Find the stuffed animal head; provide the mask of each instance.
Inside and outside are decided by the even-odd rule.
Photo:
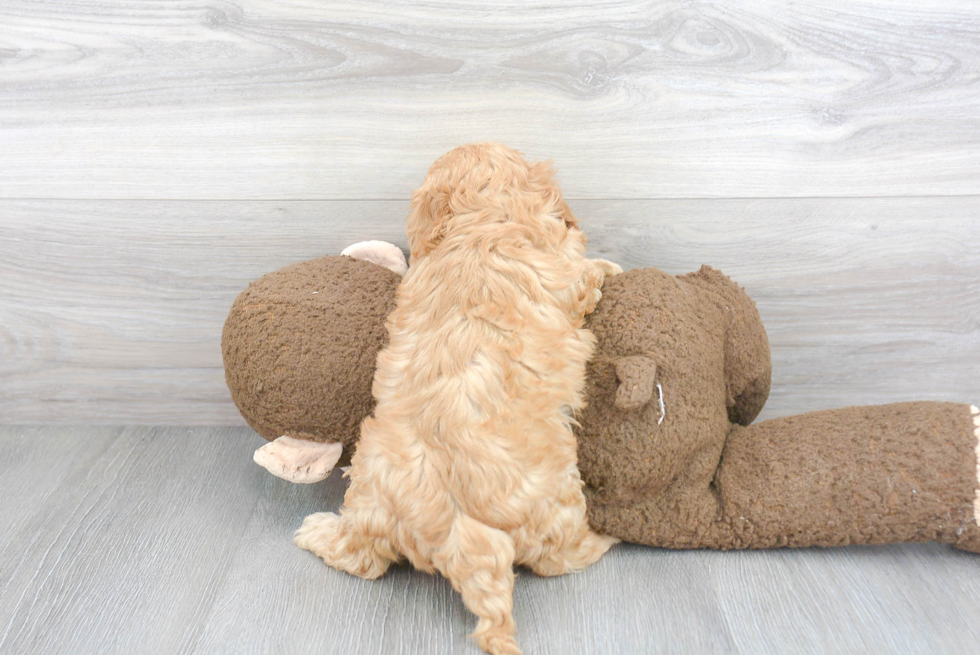
[[[297,482],[312,482],[326,477],[335,464],[347,464],[359,434],[359,424],[374,408],[371,389],[377,353],[388,343],[383,319],[393,310],[400,274],[384,266],[389,256],[375,247],[363,245],[353,252],[359,256],[330,256],[285,267],[256,280],[236,298],[223,329],[222,346],[226,380],[233,399],[249,425],[270,442],[284,436],[301,441],[340,444],[333,462],[321,462],[315,475],[298,475],[301,462],[292,464],[267,460],[274,447],[258,457],[272,472]]]

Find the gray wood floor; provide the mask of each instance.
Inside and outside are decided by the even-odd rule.
[[[772,340],[775,388],[762,418],[840,406],[917,399],[980,401],[980,4],[972,0],[811,0],[392,1],[208,0],[193,3],[132,0],[6,0],[0,4],[0,653],[476,653],[465,637],[474,623],[445,581],[400,567],[373,584],[339,574],[290,543],[303,515],[340,504],[342,479],[302,488],[273,478],[250,462],[260,438],[244,426],[224,386],[219,347],[221,325],[235,295],[261,274],[374,237],[404,245],[403,219],[409,195],[435,157],[459,143],[494,139],[555,161],[567,196],[591,238],[591,251],[631,267],[654,266],[679,274],[709,263],[735,277],[756,299]],[[980,559],[935,545],[730,553],[674,552],[622,545],[580,575],[550,580],[520,575],[515,610],[526,653],[977,653],[980,630]]]
[[[445,580],[400,567],[371,583],[335,571],[289,542],[305,514],[338,507],[345,483],[337,474],[319,485],[299,486],[274,478],[251,462],[250,453],[263,440],[246,428],[0,427],[0,553],[0,653],[152,653],[415,654],[479,652],[466,636],[475,623]],[[933,545],[739,552],[668,551],[621,544],[589,570],[548,580],[520,571],[516,587],[515,610],[522,644],[528,654],[667,653],[975,653],[980,639],[980,568],[976,556]]]

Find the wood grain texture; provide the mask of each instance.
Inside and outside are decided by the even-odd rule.
[[[0,559],[0,653],[89,655],[154,654],[427,655],[431,653],[480,653],[466,637],[476,624],[446,581],[400,565],[372,583],[337,572],[291,543],[291,535],[308,512],[336,509],[346,486],[338,474],[317,485],[295,485],[272,477],[251,462],[251,451],[264,441],[246,428],[27,428],[0,426]],[[827,652],[972,653],[980,636],[980,572],[977,556],[934,545],[731,552],[673,551],[621,544],[583,573],[548,580],[520,570],[514,593],[520,642],[528,655],[671,653],[823,653]]]
[[[188,3],[133,0],[4,1],[0,7],[0,423],[89,423],[88,427],[0,427],[0,654],[355,654],[479,652],[466,637],[475,624],[446,580],[399,566],[374,583],[338,573],[292,545],[290,536],[307,513],[339,507],[345,484],[337,475],[318,485],[296,486],[270,476],[250,461],[262,439],[247,427],[116,428],[116,424],[243,425],[224,384],[218,340],[227,309],[247,282],[287,264],[328,254],[361,239],[380,238],[404,245],[405,202],[435,156],[463,142],[495,139],[556,162],[563,187],[591,237],[592,254],[680,273],[711,263],[747,287],[768,326],[774,357],[773,393],[762,418],[840,406],[917,399],[980,401],[980,5],[972,0],[813,2],[747,0],[566,2],[225,0]],[[973,653],[980,638],[980,570],[976,556],[933,545],[757,552],[676,552],[623,545],[581,574],[548,580],[521,571],[515,589],[515,613],[526,653]]]
[[[980,5],[970,0],[905,3],[881,0],[793,2],[756,0],[563,2],[356,1],[343,3],[255,0],[172,3],[114,0],[47,2],[9,0],[0,7],[0,198],[330,199],[405,199],[437,155],[465,141],[498,140],[558,163],[569,198],[859,196],[980,193]]]
[[[249,281],[290,263],[333,253],[358,240],[380,237],[403,245],[404,202],[204,202],[0,201],[0,404],[0,423],[178,424],[243,424],[224,384],[220,350],[221,328],[231,303]],[[618,261],[628,268],[650,266],[681,274],[708,262],[740,282],[756,300],[769,333],[774,359],[773,393],[762,418],[835,407],[923,399],[978,402],[980,390],[980,197],[954,198],[580,201],[573,204],[591,238],[591,253]]]
[[[171,429],[165,434],[150,428],[102,429],[88,428],[49,430],[8,428],[0,431],[4,452],[11,448],[20,454],[3,479],[1,516],[6,528],[0,535],[0,653],[182,653],[194,642],[201,625],[199,616],[208,610],[228,568],[257,495],[258,472],[225,465],[230,453],[241,451],[241,429]],[[29,508],[10,515],[10,508]]]

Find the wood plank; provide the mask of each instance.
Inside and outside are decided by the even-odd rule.
[[[253,279],[290,263],[338,252],[369,234],[393,241],[404,240],[404,203],[214,202],[78,202],[0,201],[0,353],[0,422],[242,424],[224,383],[220,349],[220,330],[234,297]]]
[[[5,653],[162,654],[179,653],[409,655],[449,652],[480,653],[465,636],[476,624],[445,580],[400,566],[371,583],[336,571],[291,543],[292,533],[307,513],[337,509],[346,486],[338,474],[317,485],[293,485],[268,475],[251,462],[249,452],[263,440],[246,428],[0,427],[0,563],[0,650]],[[644,653],[972,652],[980,636],[980,573],[976,556],[937,545],[913,545],[739,552],[672,551],[629,545],[616,546],[594,566],[578,574],[545,580],[521,570],[514,591],[520,643],[528,654]]]
[[[710,576],[739,652],[843,653],[874,652],[918,653],[968,653],[976,650],[980,594],[973,583],[976,572],[976,556],[936,545],[905,544],[892,546],[729,552],[724,560],[712,562]]]
[[[401,202],[202,202],[0,201],[0,353],[0,418],[7,423],[243,424],[224,384],[219,344],[221,328],[234,297],[253,279],[289,263],[333,253],[358,240],[380,237],[404,245]],[[653,265],[678,274],[710,262],[744,285],[756,300],[768,329],[774,357],[774,391],[763,418],[847,405],[920,399],[980,401],[980,278],[980,196],[958,198],[580,201],[574,205],[591,237],[591,253],[618,261],[628,268]]]
[[[337,473],[318,485],[295,485],[263,472],[260,497],[220,591],[192,652],[199,653],[432,653],[464,652],[472,621],[446,579],[417,572],[406,566],[395,567],[380,581],[369,582],[331,569],[316,557],[292,544],[292,535],[307,514],[319,511],[337,511],[347,484]],[[467,652],[480,653],[474,644]]]
[[[545,2],[369,2],[322,3],[257,0],[210,5],[114,0],[43,2],[11,0],[0,6],[0,198],[406,199],[437,155],[464,142],[495,139],[557,162],[570,198],[755,197],[977,194],[980,190],[980,97],[976,72],[980,61],[980,5],[970,0],[944,0],[910,6],[886,0],[783,2],[740,0],[590,3]]]
[[[519,627],[519,640],[526,653],[647,653],[658,652],[731,653],[738,652],[723,606],[709,574],[711,564],[719,560],[719,553],[696,551],[669,551],[627,544],[616,546],[597,563],[584,571],[555,578],[539,578],[528,572],[519,577],[515,591],[516,617]]]
[[[332,570],[310,554],[291,545],[290,537],[305,515],[317,511],[336,511],[347,484],[336,473],[322,485],[295,485],[269,477],[225,583],[194,653],[346,653],[371,654],[480,653],[466,637],[476,624],[445,579],[421,573],[406,566],[393,567],[381,580],[369,582]],[[684,652],[734,652],[715,593],[705,573],[704,553],[671,553],[667,557],[645,547],[620,546],[592,568],[575,575],[546,579],[521,570],[515,585],[515,615],[524,652],[543,654],[612,652],[623,653],[649,652],[680,634]],[[653,580],[659,589],[671,588],[670,600],[648,590]],[[624,609],[622,599],[630,598],[630,606]],[[243,621],[242,617],[257,617],[262,620]]]
[[[24,507],[30,510],[9,518],[7,509],[0,511],[7,529],[0,533],[0,614],[0,653],[178,653],[195,641],[255,504],[259,473],[251,463],[249,437],[261,440],[244,429],[131,428],[108,431],[98,428],[31,430],[6,426],[0,430],[0,444],[25,452],[16,465],[19,475],[1,479],[3,507]],[[19,477],[32,481],[18,485]]]

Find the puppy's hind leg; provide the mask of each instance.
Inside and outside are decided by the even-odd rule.
[[[383,575],[391,564],[400,558],[398,544],[394,543],[396,521],[379,497],[375,478],[370,471],[388,466],[387,455],[391,449],[387,447],[385,436],[389,432],[382,431],[373,417],[367,417],[361,425],[361,441],[349,472],[350,481],[339,516],[332,513],[318,513],[307,516],[294,537],[294,544],[319,556],[328,565],[366,579],[374,579]]]
[[[516,629],[512,615],[513,605],[514,564],[515,552],[513,540],[504,532],[487,526],[461,513],[454,521],[450,536],[433,554],[433,563],[461,595],[465,606],[480,619],[472,636],[480,647],[493,655],[521,655],[516,641]]]
[[[554,546],[545,550],[526,563],[536,574],[543,576],[557,576],[583,569],[594,563],[614,545],[621,540],[596,533],[589,528],[584,512],[577,507],[568,507],[563,512],[563,516],[559,516],[552,527],[551,539],[546,540]]]
[[[318,513],[307,516],[301,527],[295,534],[294,543],[323,559],[325,563],[335,568],[366,579],[376,579],[386,572],[391,563],[398,560],[399,555],[387,538],[371,535],[379,531],[371,529],[371,523],[386,522],[382,509],[360,510],[345,508],[340,516],[332,513]]]

